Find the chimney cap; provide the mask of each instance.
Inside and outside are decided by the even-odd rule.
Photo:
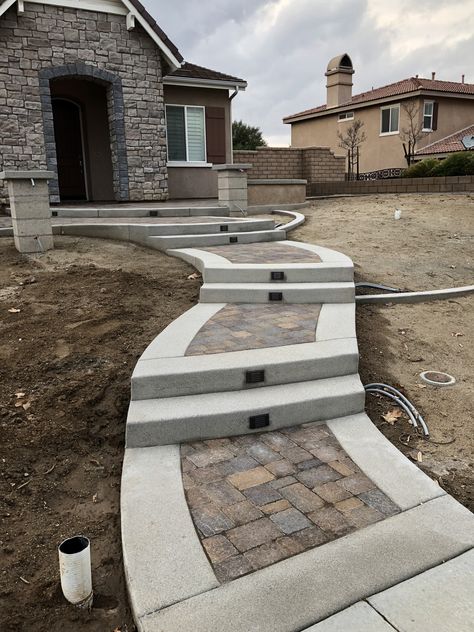
[[[327,66],[326,77],[328,74],[332,74],[336,72],[344,72],[350,74],[354,74],[353,65],[350,57],[346,52],[335,57],[330,60]]]

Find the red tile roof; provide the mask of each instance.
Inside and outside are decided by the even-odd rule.
[[[437,92],[464,95],[474,95],[474,84],[435,80],[415,77],[411,77],[388,85],[365,92],[353,96],[351,100],[336,107],[341,108],[351,107],[359,104],[392,97],[397,97],[401,95],[417,91],[427,90]],[[337,108],[328,109],[326,105],[322,105],[315,108],[310,109],[294,114],[288,116],[283,119],[284,122],[292,122],[292,119],[303,117],[311,117],[311,115],[333,110]]]
[[[167,75],[169,77],[179,77],[197,79],[206,79],[214,81],[221,81],[241,83],[245,83],[245,80],[200,66],[187,62],[185,62],[181,67]]]
[[[442,153],[443,154],[466,150],[461,140],[466,136],[474,136],[474,123],[473,125],[458,131],[451,135],[430,144],[420,149],[415,152],[417,156],[429,155]]]

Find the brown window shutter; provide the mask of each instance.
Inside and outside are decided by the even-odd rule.
[[[433,105],[433,110],[432,129],[433,131],[437,129],[438,117],[438,102],[434,102]]]
[[[208,163],[221,164],[226,162],[225,121],[225,109],[222,107],[205,107],[206,118],[206,133],[207,159]]]

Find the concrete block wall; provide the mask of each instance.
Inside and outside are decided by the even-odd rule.
[[[263,147],[253,151],[234,150],[234,162],[252,163],[252,167],[248,173],[250,179],[307,179],[308,187],[314,182],[343,181],[345,177],[345,156],[337,156],[328,147],[282,148]]]
[[[313,196],[320,196],[340,194],[368,194],[399,193],[429,193],[452,192],[474,192],[474,176],[447,176],[445,177],[403,178],[384,179],[369,181],[346,181],[336,182],[332,181],[314,182],[308,186],[308,195]]]
[[[111,118],[118,116],[123,122],[126,152],[128,168],[127,196],[117,194],[116,199],[145,200],[161,200],[167,197],[166,140],[161,58],[158,48],[140,26],[129,32],[126,26],[126,16],[108,14],[50,5],[24,3],[24,13],[18,14],[16,3],[0,18],[0,169],[47,169],[46,145],[51,141],[45,138],[42,90],[46,84],[40,72],[64,66],[68,68],[68,76],[74,76],[74,67],[88,66],[92,73],[98,69],[114,75],[123,93],[123,104],[118,107]],[[123,174],[124,164],[114,155],[116,176]],[[0,184],[0,205],[6,203],[6,189]]]

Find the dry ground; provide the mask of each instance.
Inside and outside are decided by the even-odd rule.
[[[126,599],[120,548],[119,489],[131,371],[140,353],[159,331],[197,301],[199,281],[186,279],[193,270],[181,261],[128,244],[65,237],[56,239],[57,249],[35,261],[19,256],[10,239],[0,238],[0,540],[0,629],[4,632],[130,631],[134,629]],[[389,427],[379,416],[391,406],[370,397],[367,411],[399,449],[424,453],[422,466],[463,503],[472,505],[472,468],[473,320],[474,302],[474,298],[406,306],[358,307],[358,331],[363,382],[379,379],[401,386],[424,413],[436,442],[454,442],[443,445],[412,438],[407,448],[399,443],[399,437],[410,429],[404,420]],[[381,196],[319,200],[306,212],[309,221],[291,237],[339,249],[354,258],[358,277],[416,289],[472,284],[474,204],[471,196]],[[68,606],[60,594],[56,546],[66,536],[83,532],[92,539],[95,604],[90,617]],[[450,389],[419,388],[418,373],[425,368],[446,370],[457,377],[457,385]],[[395,207],[403,208],[402,221],[392,220]]]
[[[130,631],[134,629],[126,598],[121,555],[119,507],[120,477],[124,445],[124,427],[129,398],[130,376],[139,355],[161,329],[198,301],[199,280],[187,280],[193,269],[176,259],[128,244],[65,237],[55,239],[57,248],[36,261],[19,256],[10,239],[0,239],[0,439],[0,629],[4,632],[72,632],[80,629],[95,632]],[[62,539],[82,532],[91,538],[95,600],[91,617],[67,605],[60,592],[56,546]]]
[[[419,465],[460,501],[474,510],[474,425],[473,421],[474,369],[474,295],[460,299],[405,305],[358,306],[357,311],[357,328],[361,357],[360,371],[363,383],[380,381],[400,387],[423,413],[432,433],[432,441],[427,442],[412,435],[405,447],[410,427],[404,419],[390,426],[380,417],[394,406],[371,395],[367,399],[367,410],[372,419],[395,445],[411,458],[415,458],[420,450],[423,460]],[[355,261],[357,279],[386,284],[409,290],[423,290],[474,284],[474,195],[426,195],[381,195],[333,198],[315,200],[311,208],[304,210],[308,221],[291,234],[291,238],[339,249]],[[455,387],[441,389],[423,385],[419,377],[419,372],[430,369],[445,371],[456,377]],[[397,221],[393,216],[396,208],[402,209],[402,218]]]

